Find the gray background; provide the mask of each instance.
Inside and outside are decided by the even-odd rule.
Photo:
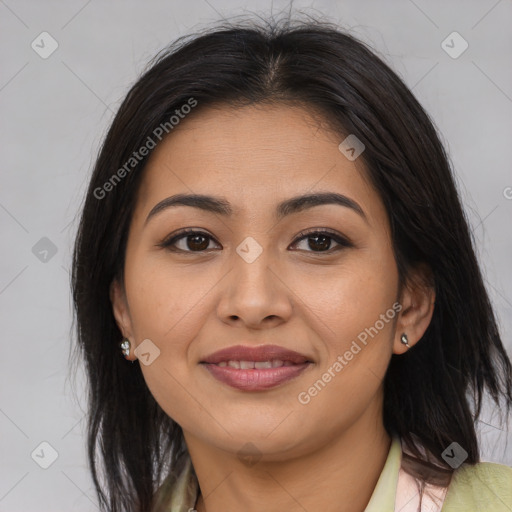
[[[271,1],[248,2],[223,0],[151,1],[28,1],[0,0],[1,67],[0,92],[2,153],[1,158],[0,215],[2,254],[0,269],[1,363],[0,382],[0,511],[92,511],[97,509],[85,457],[85,395],[81,370],[74,379],[67,379],[70,345],[71,308],[68,271],[77,215],[97,150],[119,103],[150,57],[176,37],[201,28],[218,19],[252,11],[267,16],[271,9]],[[372,45],[403,78],[434,119],[449,151],[507,350],[512,353],[512,229],[512,180],[511,165],[512,101],[512,1],[497,0],[429,2],[425,0],[369,1],[295,1],[294,8],[335,21]],[[499,431],[496,414],[488,410],[478,425],[483,447],[483,459],[512,465],[511,432]],[[440,45],[455,30],[470,44],[467,50],[455,60]],[[46,30],[60,45],[53,54],[44,60],[30,46]],[[46,470],[38,465],[51,462],[51,449],[38,446],[46,440],[59,456]],[[274,1],[273,12],[287,10],[288,2]],[[58,252],[52,256],[51,243]]]

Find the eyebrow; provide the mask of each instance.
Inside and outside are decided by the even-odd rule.
[[[276,219],[280,220],[286,216],[294,214],[316,206],[322,205],[335,204],[351,209],[355,212],[368,223],[367,216],[359,204],[352,199],[344,195],[332,192],[325,192],[323,193],[315,193],[302,195],[290,198],[278,204],[276,208]],[[154,206],[146,218],[144,225],[148,223],[150,219],[159,213],[172,207],[183,206],[198,208],[205,211],[226,216],[232,216],[233,210],[229,202],[225,198],[199,194],[178,194],[165,198]]]

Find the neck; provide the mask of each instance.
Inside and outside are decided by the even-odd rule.
[[[387,458],[391,443],[391,439],[381,424],[377,430],[374,416],[372,421],[367,421],[363,418],[346,431],[309,452],[297,457],[268,461],[263,456],[256,464],[249,466],[242,463],[235,454],[213,449],[186,433],[185,438],[201,490],[201,494],[196,505],[197,512],[274,511],[304,512],[304,510],[321,510],[325,512],[363,512],[370,499]]]

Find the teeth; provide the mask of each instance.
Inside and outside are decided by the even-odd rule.
[[[254,363],[254,367],[257,369],[265,369],[272,368],[273,366],[273,362],[269,361],[266,361],[262,362],[256,362]]]
[[[217,366],[222,367],[226,367],[226,366],[238,369],[267,369],[276,368],[284,366],[291,366],[295,364],[290,361],[286,361],[275,359],[276,360],[262,361],[257,361],[259,362],[240,360],[242,361],[235,361],[231,360],[217,363]]]

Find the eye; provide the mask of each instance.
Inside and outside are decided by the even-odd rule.
[[[314,250],[306,252],[325,252],[330,253],[338,251],[344,248],[351,247],[354,245],[345,238],[336,233],[326,230],[316,229],[308,232],[301,232],[298,238],[293,242],[292,247],[305,240],[307,240],[307,247]],[[332,249],[331,246],[332,241],[338,244],[337,248]]]
[[[160,243],[158,246],[165,248],[171,251],[180,252],[205,252],[208,248],[210,241],[214,239],[205,232],[199,231],[192,229],[185,229]],[[181,243],[181,248],[176,244]]]

